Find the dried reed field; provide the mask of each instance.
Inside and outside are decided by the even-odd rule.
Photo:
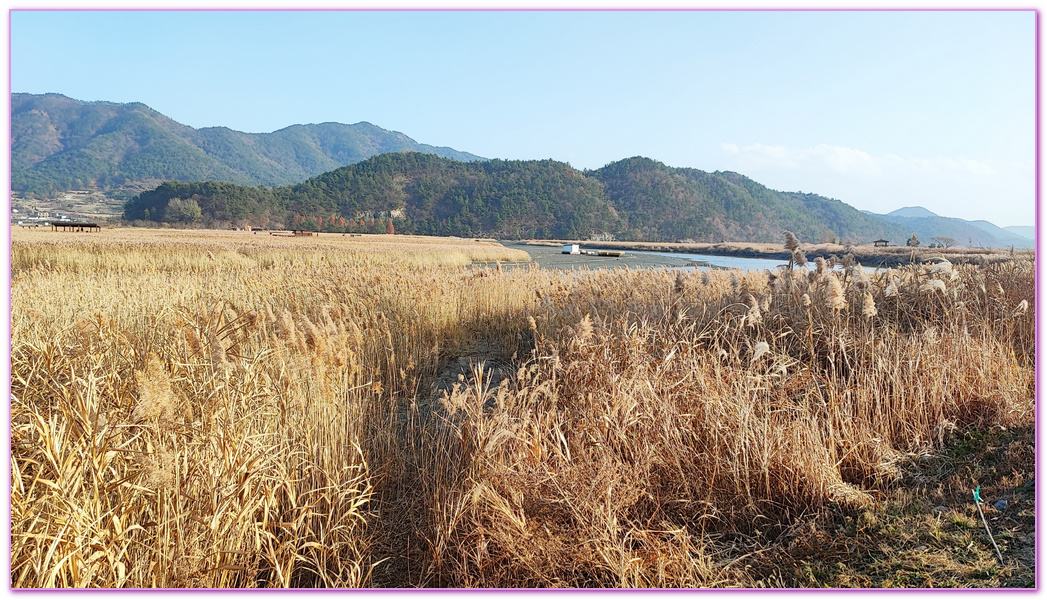
[[[1033,261],[1019,258],[973,266],[940,261],[865,274],[846,257],[810,273],[642,270],[559,271],[465,267],[469,261],[519,261],[527,256],[491,243],[392,236],[281,238],[237,232],[116,231],[93,237],[15,231],[12,240],[11,583],[13,587],[851,587],[1032,586],[1034,362]],[[985,499],[1008,498],[1009,509],[973,505],[976,487]]]

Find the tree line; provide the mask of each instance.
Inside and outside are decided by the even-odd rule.
[[[125,206],[125,220],[211,227],[245,226],[332,231],[381,232],[392,226],[399,233],[519,239],[529,238],[723,241],[727,240],[774,241],[785,228],[813,241],[859,240],[898,234],[894,227],[839,202],[815,195],[776,192],[736,173],[677,169],[646,158],[625,159],[596,170],[579,170],[555,160],[518,161],[502,160],[462,162],[425,153],[387,153],[325,173],[301,183],[284,187],[246,186],[212,181],[195,183],[170,181],[130,199]]]

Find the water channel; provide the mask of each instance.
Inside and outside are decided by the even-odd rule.
[[[785,260],[779,259],[754,258],[683,253],[628,250],[623,257],[607,257],[563,254],[560,246],[540,246],[507,242],[503,242],[504,246],[525,251],[532,257],[532,262],[541,268],[563,270],[613,268],[663,268],[687,270],[706,269],[739,269],[747,271],[773,270],[787,264]],[[808,270],[814,268],[814,262],[810,261],[807,265]],[[868,273],[876,270],[872,267],[863,267]],[[510,263],[502,263],[507,267],[511,267]]]

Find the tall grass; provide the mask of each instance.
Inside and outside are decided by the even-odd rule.
[[[266,239],[240,247],[224,238],[89,243],[15,239],[12,251],[12,581],[14,587],[545,586],[750,586],[770,583],[739,567],[745,543],[782,544],[807,517],[875,508],[915,457],[940,451],[965,427],[1030,423],[1033,405],[1033,269],[1028,261],[957,267],[943,263],[865,274],[856,269],[772,273],[637,271],[562,272],[463,268],[447,262],[432,245],[357,255],[340,246]],[[497,248],[466,249],[479,261]]]

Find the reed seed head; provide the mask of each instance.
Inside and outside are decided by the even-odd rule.
[[[290,346],[298,346],[298,333],[295,325],[293,316],[290,311],[285,309],[281,314],[277,322],[277,330],[279,337],[285,341]]]
[[[792,251],[792,260],[795,265],[799,267],[805,267],[807,263],[807,259],[803,251],[798,249]]]
[[[748,297],[749,305],[749,310],[746,316],[745,320],[747,327],[754,327],[762,322],[762,316],[758,300],[751,293]]]
[[[169,420],[174,418],[178,409],[178,401],[172,389],[170,378],[159,359],[154,355],[148,359],[145,370],[136,372],[138,395],[138,401],[131,413],[131,420],[136,423],[159,420]]]
[[[587,313],[578,324],[576,331],[576,338],[579,342],[586,343],[593,334],[593,328],[589,314]]]
[[[877,313],[875,302],[871,293],[865,292],[864,296],[862,313],[864,317],[869,318],[875,317]]]
[[[760,358],[770,350],[769,345],[766,341],[761,341],[756,343],[754,347],[753,354],[750,364],[753,364]]]
[[[936,292],[943,294],[947,294],[947,286],[941,279],[930,279],[920,284],[920,292],[926,294],[932,294]]]
[[[827,307],[834,311],[839,311],[844,309],[847,305],[846,299],[843,287],[839,279],[835,276],[830,276],[827,279],[826,302]]]
[[[1017,306],[1015,310],[1012,314],[1013,317],[1017,317],[1025,315],[1028,309],[1029,303],[1027,299],[1023,299]]]

